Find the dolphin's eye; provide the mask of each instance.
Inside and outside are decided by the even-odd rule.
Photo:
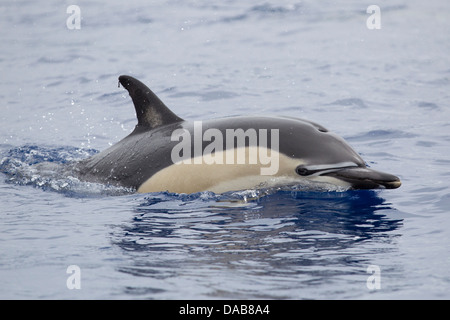
[[[302,176],[307,176],[315,172],[310,170],[309,170],[303,166],[298,166],[295,170],[297,174],[301,175]]]

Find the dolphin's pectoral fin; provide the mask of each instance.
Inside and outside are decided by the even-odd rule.
[[[170,110],[147,86],[138,80],[129,76],[123,75],[119,77],[119,83],[126,89],[127,89],[133,101],[136,111],[138,122],[137,127],[142,128],[153,129],[160,126],[177,122],[183,121],[183,119],[179,117]]]

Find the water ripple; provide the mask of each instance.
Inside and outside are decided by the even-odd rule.
[[[242,281],[279,277],[280,281],[305,277],[310,281],[326,275],[339,274],[339,267],[357,266],[369,262],[371,250],[364,247],[364,243],[370,239],[384,243],[384,250],[389,250],[386,244],[396,236],[394,231],[402,226],[402,219],[389,217],[385,214],[393,210],[375,192],[331,192],[327,193],[279,191],[250,201],[228,199],[212,194],[198,194],[190,198],[183,196],[165,193],[150,195],[136,208],[136,215],[130,223],[117,230],[112,237],[112,242],[128,256],[129,262],[118,269],[122,272],[134,276],[155,279],[180,279],[180,274],[196,274],[209,264],[208,272],[225,274],[232,269],[235,278],[228,283],[233,286]],[[227,296],[226,292],[213,285],[207,296],[212,297]],[[173,286],[164,286],[169,294],[181,289],[173,282]],[[281,298],[276,294],[266,293],[266,298]],[[281,264],[284,271],[278,271]]]

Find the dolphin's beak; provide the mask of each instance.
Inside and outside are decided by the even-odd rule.
[[[321,175],[328,176],[336,178],[350,183],[353,189],[375,189],[380,188],[393,189],[397,188],[401,186],[401,182],[399,178],[393,175],[386,173],[378,171],[365,167],[348,167],[336,171],[328,172]]]

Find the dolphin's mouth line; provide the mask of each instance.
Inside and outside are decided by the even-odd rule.
[[[393,175],[386,173],[378,171],[365,167],[349,167],[336,170],[327,170],[325,173],[324,171],[319,174],[322,176],[327,176],[335,178],[350,183],[353,189],[369,189],[380,188],[393,189],[397,188],[401,186],[401,182],[399,178]]]
[[[381,188],[392,189],[400,187],[401,183],[400,179],[394,175],[374,170],[365,166],[359,165],[353,162],[344,162],[328,165],[313,165],[307,166],[301,165],[296,168],[297,174],[307,177],[330,177],[344,181],[350,184],[352,189],[368,189]]]

